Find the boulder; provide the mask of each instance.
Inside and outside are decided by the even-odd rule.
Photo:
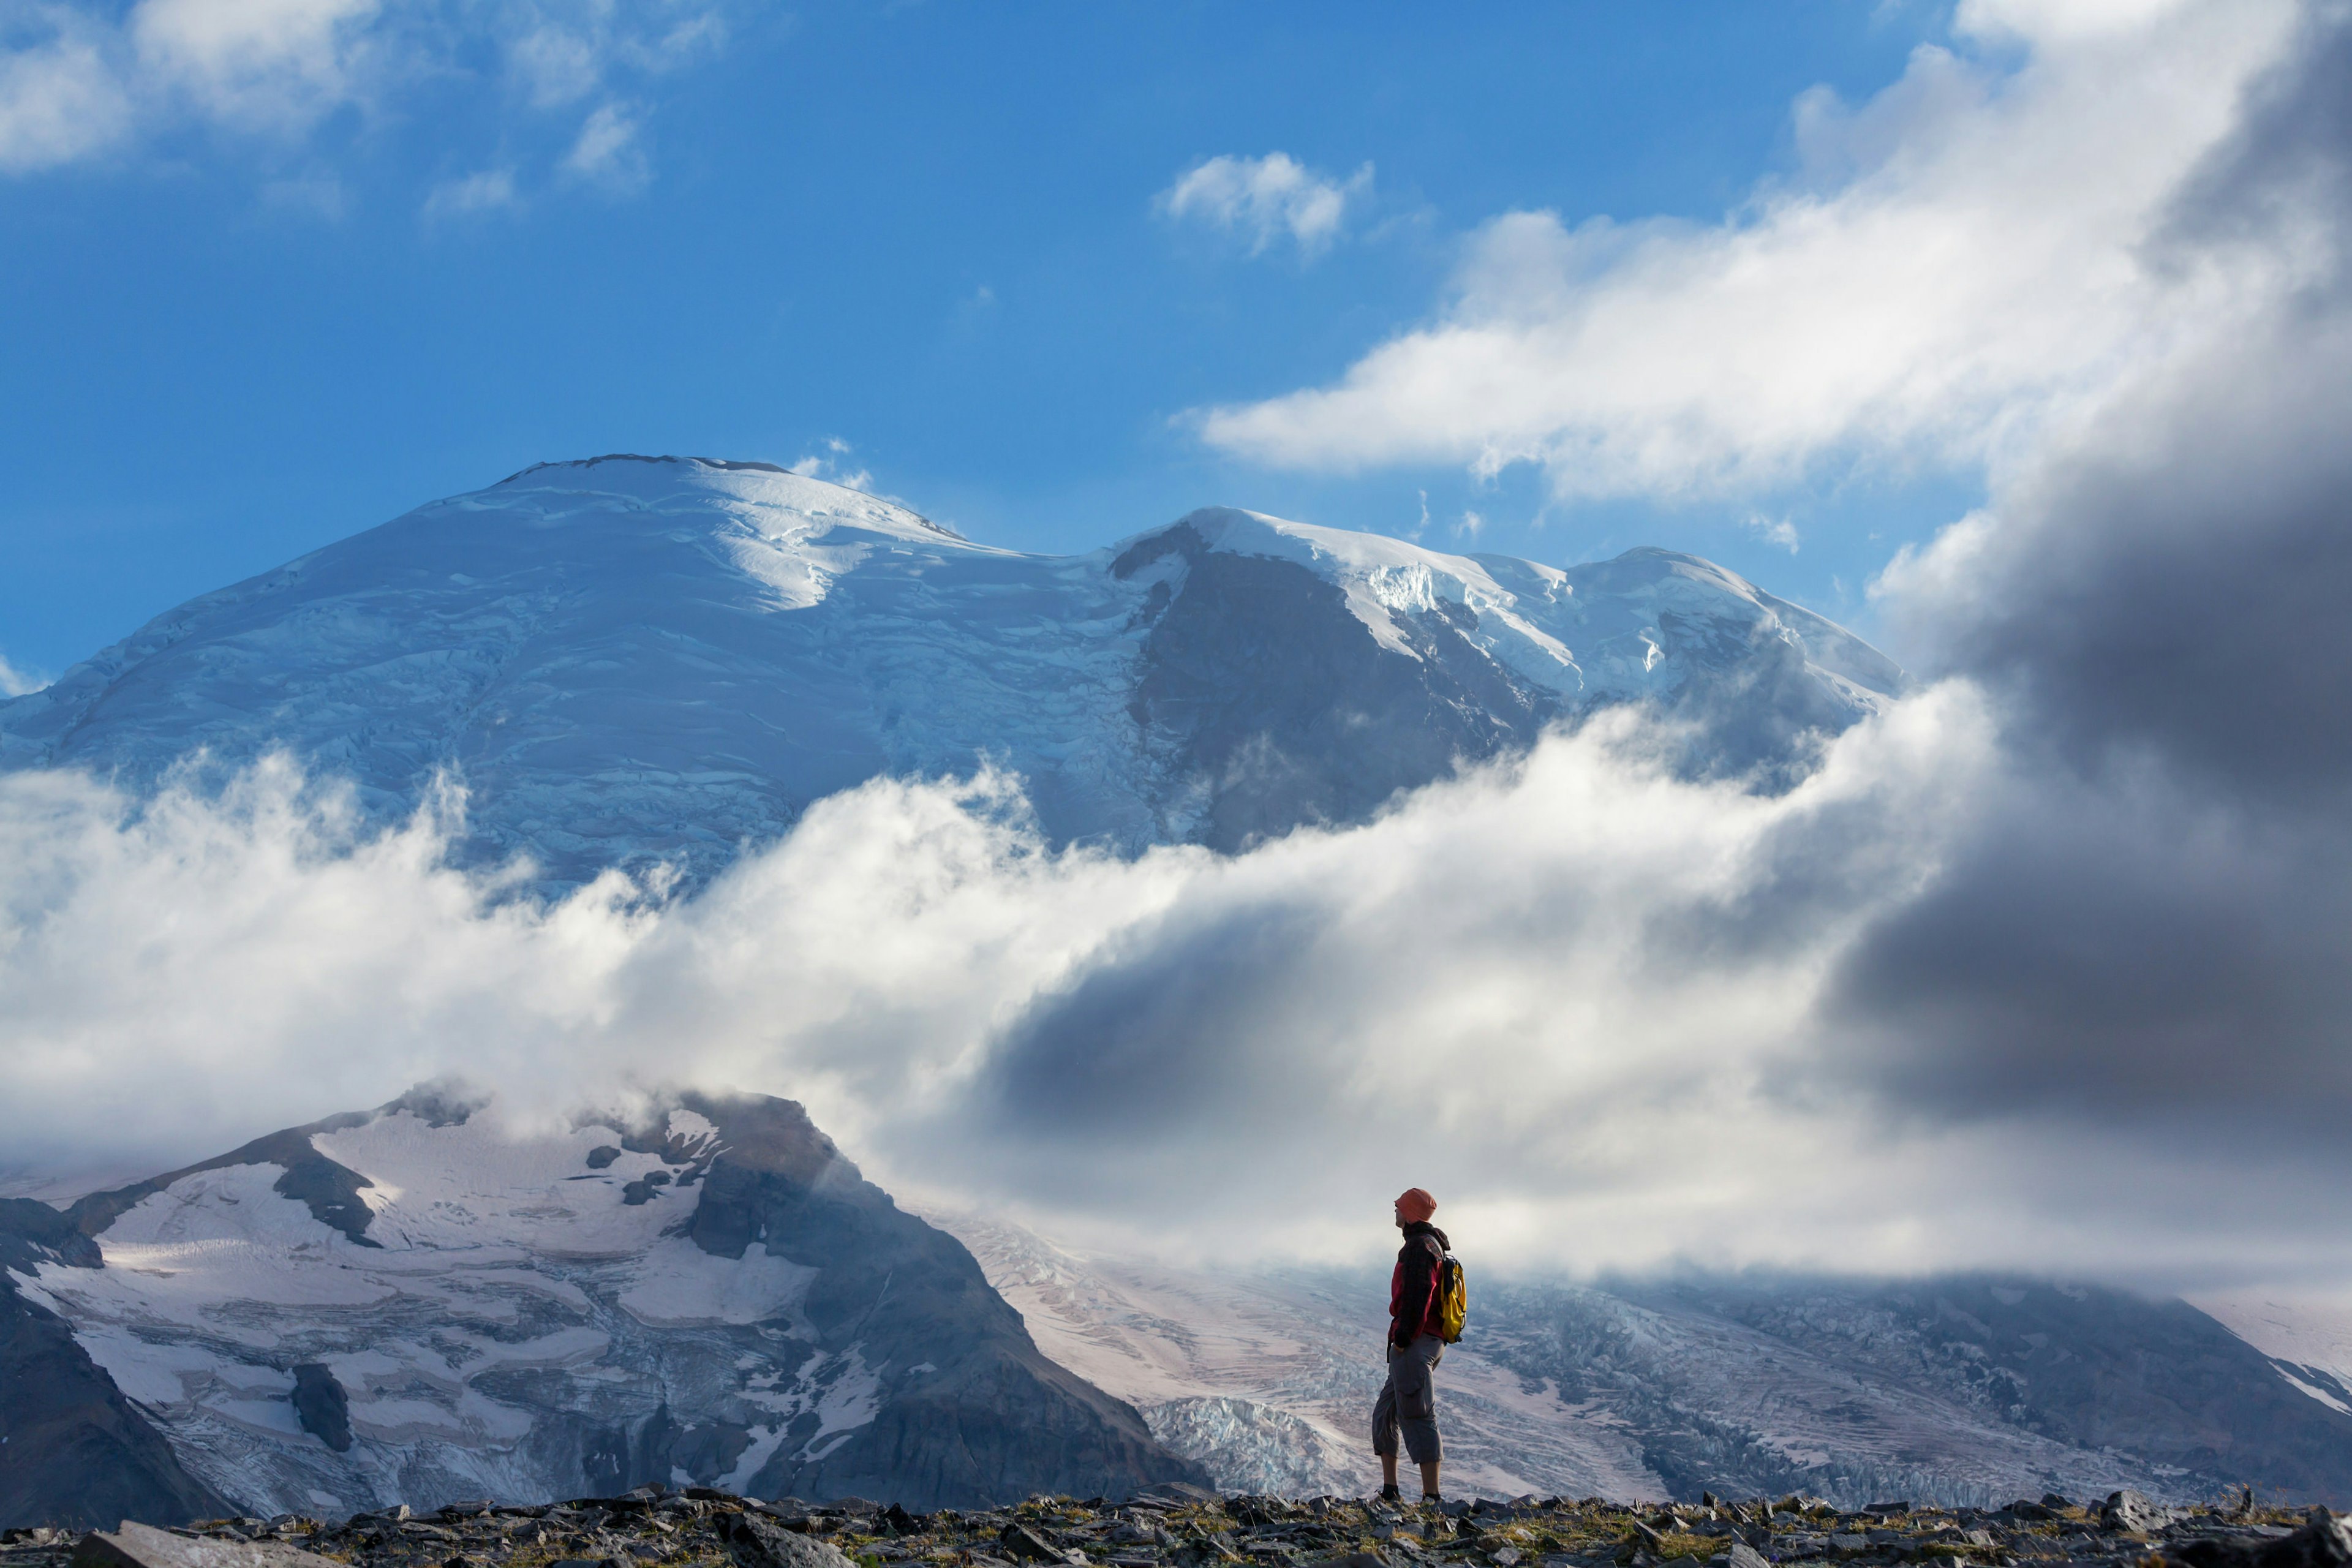
[[[2168,1561],[2187,1564],[2190,1568],[2346,1568],[2352,1563],[2352,1523],[2323,1508],[2315,1508],[2301,1527],[2284,1538],[2270,1540],[2209,1538],[2164,1546],[2163,1554]]]
[[[854,1568],[850,1561],[837,1547],[811,1536],[793,1531],[760,1514],[746,1512],[728,1515],[720,1526],[720,1533],[741,1568]]]
[[[2103,1530],[2126,1532],[2144,1532],[2162,1523],[2163,1515],[2145,1495],[2134,1489],[2125,1489],[2113,1493],[2099,1506],[2098,1521]]]
[[[1015,1562],[1060,1563],[1067,1561],[1065,1550],[1046,1541],[1029,1526],[1015,1522],[1005,1526],[996,1538],[1008,1557]]]
[[[194,1539],[128,1521],[112,1532],[92,1532],[80,1539],[70,1560],[70,1568],[341,1568],[333,1560],[278,1542]]]

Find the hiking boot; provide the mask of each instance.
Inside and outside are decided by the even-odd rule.
[[[1380,1494],[1380,1500],[1396,1502],[1402,1500],[1400,1489],[1395,1483],[1384,1484]]]

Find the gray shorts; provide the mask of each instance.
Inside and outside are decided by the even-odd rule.
[[[1388,1377],[1376,1402],[1373,1415],[1373,1447],[1376,1456],[1395,1456],[1401,1428],[1405,1451],[1415,1464],[1434,1464],[1441,1460],[1441,1443],[1434,1417],[1433,1370],[1442,1357],[1444,1343],[1433,1335],[1423,1334],[1402,1350],[1391,1345],[1388,1357]]]

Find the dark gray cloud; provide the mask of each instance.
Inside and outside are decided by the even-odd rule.
[[[2120,409],[2099,446],[2047,476],[2024,496],[1979,575],[1964,621],[1948,628],[1952,667],[2009,689],[2030,733],[2086,775],[2147,755],[2223,793],[2333,813],[2352,769],[2352,316],[2297,317],[2192,365],[2156,403]]]
[[[2010,487],[1989,523],[1953,536],[1900,584],[1896,605],[1951,673],[1982,681],[2002,702],[2007,763],[1928,890],[1873,926],[1842,964],[1824,1017],[1845,1061],[1921,1115],[2044,1114],[2194,1133],[2196,1129],[2343,1146],[2352,1114],[2352,11],[2315,8],[2289,60],[2253,89],[2242,124],[2184,188],[2163,243],[2167,263],[2185,273],[2267,268],[2272,289],[2227,331],[2109,405],[2091,427]]]
[[[1826,1011],[1847,1062],[1915,1110],[1943,1117],[2002,1113],[2145,1124],[2174,1136],[2187,1131],[2229,1137],[2352,1142],[2352,836],[2327,818],[2277,818],[2265,807],[2221,803],[2148,770],[2080,779],[2060,768],[2005,783],[2001,796],[1930,891],[1876,922],[1843,963]]]
[[[2184,183],[2153,246],[2158,258],[2185,271],[2212,245],[2237,243],[2268,248],[2284,233],[2342,224],[2352,216],[2352,7],[2331,0],[2305,5],[2293,41],[2278,63],[2251,83],[2238,121]]]
[[[987,1092],[992,1114],[1026,1134],[1064,1146],[1131,1147],[1139,1137],[1155,1140],[1213,1119],[1234,1126],[1296,1119],[1289,1097],[1306,1089],[1294,1054],[1269,1047],[1286,1034],[1297,1040],[1304,1032],[1292,1014],[1306,1002],[1297,977],[1313,966],[1309,950],[1331,932],[1331,910],[1286,892],[1265,903],[1254,900],[1180,913],[1152,923],[1099,956],[1069,987],[1040,997],[1007,1032],[992,1058]]]

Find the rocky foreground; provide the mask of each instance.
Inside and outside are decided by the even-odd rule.
[[[2352,1563],[2352,1524],[2321,1508],[2304,1514],[2255,1506],[2161,1508],[2129,1491],[2088,1508],[2054,1495],[1991,1510],[1882,1503],[1855,1513],[1811,1499],[1634,1507],[1558,1499],[1402,1506],[1328,1497],[1298,1501],[1171,1487],[1118,1503],[1040,1496],[1016,1506],[917,1514],[854,1499],[819,1504],[746,1500],[703,1487],[532,1506],[457,1504],[418,1517],[404,1507],[331,1523],[301,1517],[221,1520],[166,1531],[129,1523],[117,1531],[85,1535],[48,1528],[9,1531],[0,1541],[0,1568],[881,1568],[893,1563],[953,1568],[1207,1568],[1250,1563],[1265,1568],[1761,1568],[1768,1563],[1987,1564],[2126,1563],[2144,1568],[2344,1568]]]

